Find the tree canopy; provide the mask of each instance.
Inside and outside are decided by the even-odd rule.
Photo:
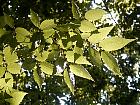
[[[139,81],[139,65],[140,61],[139,56],[140,52],[139,51],[140,44],[139,39],[139,20],[140,10],[139,1],[133,0],[103,0],[101,3],[97,3],[98,0],[90,1],[92,0],[46,0],[0,0],[0,74],[0,104],[5,105],[60,105],[63,103],[67,105],[95,105],[100,104],[107,105],[111,104],[116,105],[132,105],[139,104],[139,94],[140,90]],[[93,4],[97,4],[95,9]]]

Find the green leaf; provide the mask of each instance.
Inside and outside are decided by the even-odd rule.
[[[88,79],[94,81],[90,74],[89,73],[83,66],[75,64],[71,64],[70,66],[69,64],[70,70],[71,72],[77,76]]]
[[[3,77],[4,73],[5,75],[6,68],[5,67],[1,67],[0,65],[0,78]]]
[[[68,62],[72,62],[73,64],[74,60],[74,52],[72,51],[68,51],[64,54],[66,54],[66,57]]]
[[[35,52],[36,58],[35,59],[42,62],[46,60],[48,57],[49,53],[50,52],[46,51],[41,52],[37,51]],[[38,50],[38,49],[37,48],[37,50]]]
[[[77,59],[76,59],[75,63],[78,64],[82,64],[93,65],[88,61],[87,60],[84,56],[83,56],[81,56]]]
[[[6,84],[5,79],[6,78],[0,78],[0,90],[1,90],[5,87]],[[1,91],[0,91],[0,92],[1,92]]]
[[[47,39],[55,33],[55,30],[53,29],[49,29],[47,30],[43,30],[44,35],[43,33],[44,39]]]
[[[39,66],[41,67],[42,72],[46,73],[44,74],[52,75],[54,66],[50,63],[46,62],[41,62]]]
[[[29,38],[31,34],[31,33],[24,28],[19,27],[17,28],[16,28],[15,32],[16,30],[16,38],[18,42],[30,42],[26,40],[30,39]],[[27,39],[27,37],[28,37],[28,38]]]
[[[82,48],[75,46],[74,49],[74,53],[78,54],[83,55],[83,51]]]
[[[14,26],[14,21],[12,17],[7,15],[8,14],[5,14],[4,19],[5,23],[11,27],[12,29]]]
[[[0,53],[0,65],[4,64],[3,63],[3,57]]]
[[[17,62],[18,56],[17,57],[16,53],[12,52],[14,53],[11,53],[11,49],[9,45],[8,47],[5,47],[3,51],[5,59],[8,64],[15,62]]]
[[[91,33],[84,33],[86,32],[82,33],[81,34],[82,39],[88,39],[86,38],[90,37]]]
[[[9,105],[19,105],[22,101],[24,97],[27,93],[23,92],[24,91],[13,90],[9,95],[13,97],[9,99],[7,99],[5,100],[11,104]]]
[[[41,23],[40,28],[42,30],[46,30],[47,28],[47,30],[55,27],[57,25],[54,23],[54,19],[49,19],[51,20],[45,20]]]
[[[20,74],[21,66],[17,63],[11,63],[7,65],[7,69],[10,73],[15,74]]]
[[[33,76],[35,81],[38,85],[40,89],[41,89],[41,88],[43,81],[37,70],[37,69],[36,67],[33,71]]]
[[[0,16],[0,28],[2,28],[6,25],[5,21],[4,16]]]
[[[100,48],[101,47],[106,51],[112,51],[117,50],[122,48],[129,43],[135,40],[136,39],[127,39],[119,37],[113,37],[105,39],[99,43]]]
[[[78,9],[79,9],[75,2],[73,1],[75,0],[72,0],[72,10],[73,18],[78,19],[80,18],[80,13]]]
[[[109,70],[110,70],[116,75],[122,76],[122,74],[121,73],[118,65],[115,58],[112,56],[113,55],[105,51],[104,51],[102,52],[101,53],[101,57],[103,61],[107,66]]]
[[[74,87],[70,79],[70,77],[67,70],[65,68],[64,72],[63,76],[64,74],[64,80],[67,85],[74,96]]]
[[[105,13],[105,11],[101,9],[94,9],[90,10],[85,13],[85,18],[90,21],[93,21],[101,19]]]
[[[90,47],[89,50],[89,56],[92,64],[96,65],[97,67],[101,67],[102,63],[101,59],[100,54],[98,51],[93,48]]]
[[[7,31],[1,28],[0,29],[0,39]]]
[[[33,24],[37,27],[40,27],[40,24],[38,14],[34,12],[34,11],[30,9],[30,15],[31,15],[30,19]]]
[[[81,20],[81,26],[79,28],[80,31],[83,32],[91,32],[96,30],[96,28],[94,24],[87,20],[83,20],[82,22]]]
[[[92,34],[88,39],[89,42],[93,44],[98,43],[104,39],[105,38],[106,38],[109,33],[112,29],[114,27],[110,26],[112,27],[108,27],[102,28],[98,30],[100,32],[96,34]]]

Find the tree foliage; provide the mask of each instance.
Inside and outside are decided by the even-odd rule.
[[[65,0],[59,1],[55,0],[49,1],[44,2],[43,0],[36,1],[16,0],[9,0],[7,1],[2,1],[1,7],[3,11],[2,12],[0,18],[0,94],[1,104],[9,104],[13,105],[26,104],[33,104],[38,105],[45,104],[49,105],[60,104],[60,98],[64,97],[68,99],[64,100],[66,104],[90,104],[105,103],[101,99],[102,90],[107,91],[112,104],[114,101],[110,98],[115,98],[112,96],[118,95],[117,88],[121,85],[121,81],[126,80],[126,75],[123,70],[121,64],[118,64],[119,60],[116,56],[120,54],[118,52],[124,50],[129,42],[135,43],[135,37],[126,37],[118,35],[111,31],[117,29],[117,27],[110,24],[106,24],[102,23],[103,16],[109,13],[108,9],[103,10],[98,8],[94,9],[88,9],[91,1],[87,1],[80,3],[74,0],[70,1]],[[116,83],[112,84],[111,80],[114,77]],[[115,88],[114,85],[118,85]],[[118,97],[121,98],[122,96]]]

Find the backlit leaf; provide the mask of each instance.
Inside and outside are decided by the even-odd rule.
[[[81,56],[77,59],[76,59],[75,63],[78,64],[82,64],[93,65],[88,61],[87,60],[84,56],[83,56]]]
[[[49,75],[52,75],[54,66],[50,63],[48,62],[41,62],[39,66],[41,67],[41,71]]]
[[[106,28],[102,28],[98,30],[100,32],[96,34],[92,34],[88,39],[89,42],[93,44],[98,43],[101,41],[105,38],[106,38],[109,33],[112,29],[114,27],[104,27]]]
[[[38,72],[36,68],[33,70],[33,76],[35,81],[38,85],[41,90],[41,88],[43,82],[41,77]]]
[[[101,67],[102,63],[101,59],[100,54],[98,51],[93,48],[90,47],[89,50],[89,56],[92,63],[93,64],[99,67]]]
[[[93,79],[89,73],[83,66],[75,64],[71,64],[70,66],[69,64],[70,70],[71,72],[77,76],[88,79],[93,81]]]
[[[46,60],[48,58],[49,52],[47,51],[40,52],[36,51],[35,56],[36,54],[36,58],[35,59],[42,62]]]
[[[4,64],[3,63],[3,57],[0,53],[0,65]]]
[[[64,75],[65,84],[66,83],[72,93],[74,94],[74,87],[72,83],[69,75],[67,70],[65,68],[64,72],[63,76]]]
[[[54,23],[54,19],[49,19],[51,20],[45,20],[41,23],[40,28],[42,30],[46,30],[47,28],[47,30],[55,27],[57,25]]]
[[[40,26],[39,18],[37,14],[38,13],[36,13],[32,10],[30,8],[30,15],[31,15],[30,19],[35,26],[38,27]]]
[[[72,10],[73,18],[78,19],[80,18],[80,13],[78,9],[79,9],[75,2],[73,1],[75,0],[72,0]]]
[[[85,13],[85,18],[90,21],[93,21],[101,19],[105,13],[105,11],[101,9],[94,9],[90,10]]]
[[[119,37],[113,37],[105,39],[99,43],[100,48],[101,47],[106,51],[112,51],[117,50],[122,48],[129,43],[135,40],[136,39],[127,39]]]
[[[103,51],[102,53],[101,51],[101,57],[103,61],[107,66],[109,70],[110,70],[116,75],[122,76],[121,75],[120,70],[115,58],[112,56],[113,55],[107,52]]]
[[[47,30],[43,30],[44,35],[43,33],[44,39],[47,39],[55,33],[55,30],[53,29],[49,29]]]
[[[80,25],[79,30],[82,32],[91,32],[96,30],[96,28],[94,24],[87,20],[83,20],[81,23],[81,27]]]
[[[13,97],[9,99],[7,99],[5,100],[11,104],[9,105],[19,105],[22,101],[24,97],[27,93],[23,92],[24,91],[13,90],[9,95]]]
[[[83,55],[83,52],[82,48],[75,46],[74,49],[74,53],[78,53],[77,54]]]
[[[66,54],[67,61],[70,62],[74,62],[74,52],[72,51],[68,51],[64,54]]]
[[[81,33],[82,40],[83,39],[88,39],[86,38],[90,37],[91,33]]]
[[[10,73],[15,74],[19,74],[21,69],[21,66],[17,63],[11,63],[7,65],[7,69]]]
[[[5,67],[1,67],[0,65],[0,78],[3,77],[4,73],[5,73],[6,69]]]

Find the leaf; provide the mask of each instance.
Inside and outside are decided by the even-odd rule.
[[[38,17],[37,13],[36,13],[32,10],[30,8],[30,15],[31,15],[30,19],[33,24],[37,27],[40,27],[39,17]]]
[[[95,24],[94,26],[92,22],[91,24],[91,22],[87,20],[83,20],[82,22],[81,20],[81,26],[79,28],[80,31],[83,32],[91,32],[96,30]]]
[[[93,21],[101,19],[105,13],[105,11],[101,9],[94,9],[90,10],[85,13],[85,18],[90,21]]]
[[[75,63],[78,64],[82,64],[93,65],[88,61],[87,60],[84,56],[83,56],[81,56],[77,59],[76,59]]]
[[[77,76],[88,79],[94,81],[90,74],[89,73],[83,66],[75,64],[71,64],[70,66],[69,64],[70,70],[71,72]]]
[[[6,68],[5,67],[1,67],[0,65],[0,78],[3,77],[4,73],[5,75]]]
[[[101,59],[100,54],[98,51],[93,48],[90,47],[89,50],[89,56],[92,63],[93,64],[99,67],[101,67],[102,63]]]
[[[12,52],[14,53],[11,53],[11,49],[9,45],[8,47],[5,47],[3,51],[6,62],[9,64],[17,61],[18,57],[16,54],[17,53]]]
[[[50,63],[46,62],[41,62],[39,66],[41,67],[42,72],[46,73],[44,74],[52,75],[54,66]]]
[[[49,19],[51,20],[45,20],[41,23],[40,28],[42,30],[46,30],[47,28],[47,30],[55,27],[57,25],[54,23],[54,19]]]
[[[0,16],[0,28],[2,28],[6,25],[5,21],[4,16]]]
[[[96,34],[92,34],[88,39],[89,42],[93,44],[98,43],[104,39],[105,38],[106,38],[109,33],[112,29],[114,27],[110,26],[112,27],[108,27],[102,28],[98,30],[100,32]]]
[[[121,73],[118,65],[115,58],[112,56],[113,55],[105,51],[102,51],[101,53],[101,57],[104,63],[107,65],[108,69],[109,69],[116,75],[122,76],[122,74]]]
[[[67,61],[70,62],[74,62],[74,52],[72,51],[68,51],[64,54],[66,54]]]
[[[47,39],[55,33],[55,30],[53,29],[49,29],[47,30],[43,30],[44,35],[43,33],[44,39]]]
[[[0,39],[7,31],[1,28],[0,29]]]
[[[74,53],[78,53],[77,54],[83,55],[83,52],[82,48],[75,46],[74,49]]]
[[[14,21],[12,17],[7,15],[8,14],[5,14],[4,19],[5,23],[11,27],[12,29],[14,26]]]
[[[100,48],[101,47],[106,51],[112,51],[117,50],[122,48],[129,43],[135,40],[136,39],[127,39],[119,37],[113,37],[105,39],[99,43]]]
[[[91,33],[84,33],[86,32],[82,33],[81,34],[82,39],[88,39],[86,38],[90,37]]]
[[[16,28],[15,32],[16,30],[16,38],[18,42],[30,42],[26,40],[30,39],[26,37],[28,37],[32,34],[24,28],[19,27],[17,28]]]
[[[11,63],[7,65],[7,69],[10,73],[15,74],[20,74],[21,66],[17,63]]]
[[[79,9],[75,2],[73,1],[75,0],[72,0],[72,10],[73,18],[78,19],[80,18],[80,13],[78,9]]]
[[[5,100],[11,104],[9,105],[19,105],[22,101],[24,97],[27,93],[26,93],[22,91],[15,90],[13,91],[8,95],[12,96],[12,98],[8,99]]]
[[[37,69],[36,67],[33,71],[33,76],[35,81],[38,85],[40,89],[41,89],[41,88],[43,81],[37,70]]]
[[[63,76],[64,74],[64,80],[68,87],[74,96],[74,87],[72,83],[69,75],[67,70],[65,68],[64,72]]]
[[[0,65],[4,64],[3,63],[3,57],[0,53]]]

